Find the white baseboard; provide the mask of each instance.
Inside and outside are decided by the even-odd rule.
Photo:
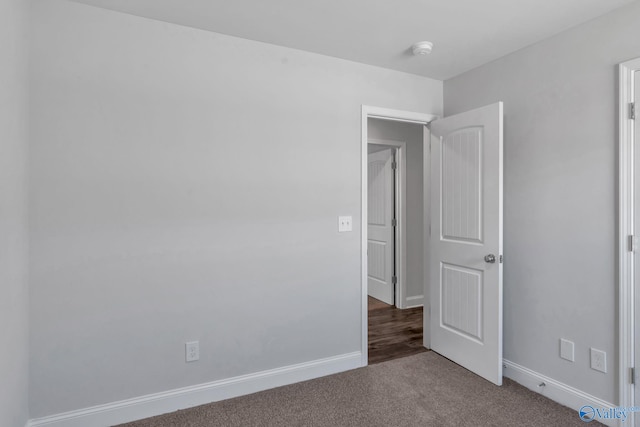
[[[543,395],[550,399],[555,401],[576,411],[576,417],[579,418],[578,411],[583,405],[589,405],[595,408],[612,408],[617,406],[565,384],[507,360],[502,360],[505,368],[503,375],[533,391]],[[617,420],[598,419],[596,420],[608,426],[619,426]],[[540,386],[541,382],[545,384],[543,387]]]
[[[408,297],[406,299],[406,307],[404,308],[413,308],[423,306],[424,302],[424,298],[423,294],[418,296]]]
[[[346,354],[236,377],[167,391],[50,416],[30,420],[26,427],[104,427],[137,420],[217,401],[231,398],[285,385],[308,380],[361,367],[361,351]]]

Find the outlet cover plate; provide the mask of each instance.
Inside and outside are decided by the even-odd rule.
[[[606,363],[606,352],[594,348],[590,348],[591,368],[598,371],[605,373],[607,372]]]
[[[191,362],[199,360],[199,342],[197,341],[191,341],[193,342],[189,342],[185,343],[185,361],[187,362]]]
[[[560,338],[560,357],[566,360],[573,362],[575,361],[574,346],[574,342],[564,339]]]

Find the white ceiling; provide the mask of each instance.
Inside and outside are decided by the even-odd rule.
[[[444,80],[601,15],[636,0],[74,0],[80,2],[149,18],[317,53]],[[432,41],[435,45],[431,56],[415,57],[410,54],[410,45],[421,40]]]

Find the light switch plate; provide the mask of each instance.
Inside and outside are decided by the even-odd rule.
[[[352,216],[339,216],[338,219],[338,231],[341,232],[351,232],[352,230]]]

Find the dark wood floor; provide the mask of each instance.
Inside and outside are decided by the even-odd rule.
[[[423,311],[422,307],[401,310],[368,296],[368,364],[374,364],[427,351],[423,346]]]

